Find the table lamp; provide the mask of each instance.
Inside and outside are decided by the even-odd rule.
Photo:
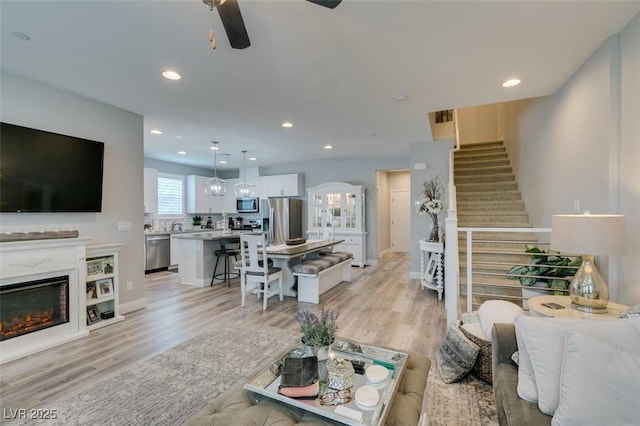
[[[553,215],[552,220],[551,248],[564,253],[582,254],[582,264],[570,284],[570,300],[573,308],[587,313],[600,314],[607,313],[607,306],[609,298],[609,293],[607,284],[597,269],[594,260],[594,255],[620,255],[626,252],[625,215],[593,214],[586,212],[585,214],[561,215]]]

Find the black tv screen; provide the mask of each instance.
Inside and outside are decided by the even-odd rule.
[[[101,212],[104,147],[104,143],[29,128],[0,122],[0,212]]]

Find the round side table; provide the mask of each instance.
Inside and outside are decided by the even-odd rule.
[[[619,318],[619,313],[629,308],[628,306],[611,302],[608,302],[607,309],[607,313],[599,314],[588,313],[572,308],[569,296],[539,296],[528,299],[528,305],[532,315],[563,318],[592,319],[615,319]],[[545,304],[555,304],[562,305],[562,308],[555,309],[542,305]]]

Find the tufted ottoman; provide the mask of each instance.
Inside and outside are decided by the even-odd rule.
[[[244,383],[253,375],[247,375],[247,379],[241,381],[216,398],[206,407],[189,420],[185,425],[194,426],[214,425],[221,426],[243,426],[247,425],[264,426],[276,425],[280,426],[297,425],[333,425],[338,423],[298,408],[285,405],[266,397],[243,390]],[[419,423],[431,360],[425,356],[417,353],[409,352],[404,374],[399,384],[398,389],[385,423],[388,426],[415,426]]]

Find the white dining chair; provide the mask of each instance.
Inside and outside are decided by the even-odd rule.
[[[245,306],[245,296],[249,293],[254,293],[263,298],[263,310],[266,310],[267,304],[267,300],[274,295],[279,294],[280,301],[283,301],[283,272],[280,268],[269,265],[266,248],[267,248],[267,236],[264,232],[260,234],[242,234],[240,238],[241,258],[241,306]],[[272,288],[272,283],[277,282],[278,290]]]

